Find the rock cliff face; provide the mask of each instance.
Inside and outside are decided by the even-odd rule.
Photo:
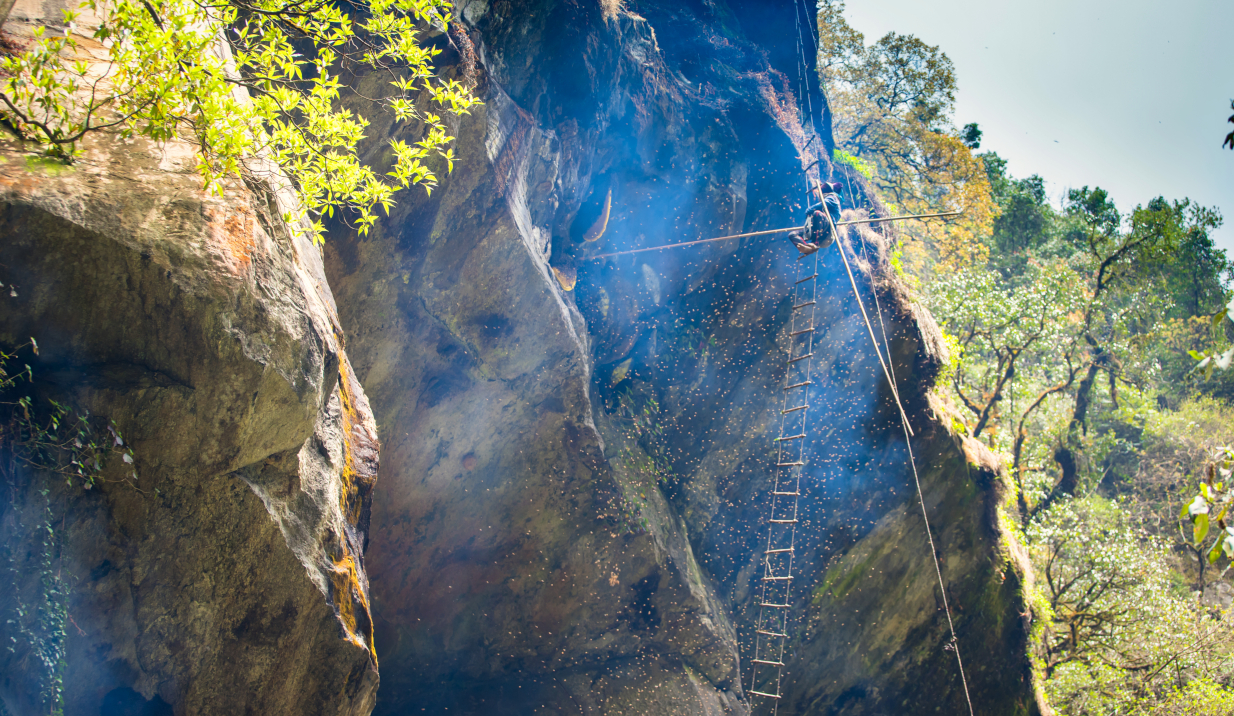
[[[579,2],[567,0],[462,1],[460,24],[438,38],[444,71],[475,78],[486,105],[459,121],[455,172],[429,197],[413,192],[365,237],[337,226],[327,246],[327,268],[357,373],[372,401],[384,444],[368,555],[382,684],[376,712],[708,714],[747,713],[748,651],[784,365],[796,253],[785,241],[761,238],[595,260],[597,254],[797,223],[804,194],[792,66],[777,68],[793,35],[792,14],[754,2]],[[839,714],[966,712],[898,417],[835,249],[823,256],[812,431],[795,607],[798,618],[780,713]],[[885,325],[899,386],[915,432],[914,446],[974,701],[985,713],[1037,713],[1025,648],[1020,569],[999,526],[1000,480],[990,457],[948,429],[949,419],[926,396],[941,361],[933,322],[911,305],[887,264],[887,242],[879,233],[849,233],[863,300]],[[846,184],[846,204],[872,208],[861,181],[823,164]],[[382,141],[406,130],[378,121],[369,135]]]
[[[412,191],[365,237],[335,225],[322,257],[280,223],[279,199],[258,187],[232,187],[225,200],[203,195],[186,148],[97,141],[77,167],[63,170],[6,145],[0,156],[0,348],[36,338],[42,351],[13,360],[31,363],[37,400],[55,399],[119,425],[136,457],[136,471],[114,459],[91,490],[19,461],[11,445],[3,446],[2,563],[14,586],[0,632],[0,700],[11,715],[48,714],[58,673],[67,715],[374,714],[750,714],[748,662],[798,255],[781,237],[710,243],[689,249],[595,258],[600,254],[800,222],[804,139],[792,89],[814,83],[795,74],[794,10],[751,0],[459,0],[459,23],[435,37],[443,71],[474,82],[486,104],[458,122],[455,170],[430,197]],[[895,403],[835,248],[821,255],[810,432],[793,605],[794,623],[779,714],[967,713]],[[1021,590],[1026,575],[998,521],[1003,485],[991,455],[957,434],[927,391],[942,362],[937,331],[889,268],[886,236],[866,230],[845,233],[859,292],[887,349],[914,433],[913,448],[977,712],[1035,715]],[[860,178],[822,162],[822,175],[842,181],[849,210],[879,210]],[[371,161],[382,162],[384,139],[415,134],[379,115],[369,129]],[[826,144],[827,107],[816,91],[809,99]],[[381,78],[357,77],[367,97],[386,90]]]
[[[28,466],[5,446],[0,565],[12,583],[0,634],[0,699],[12,716],[53,712],[56,682],[62,678],[64,713],[105,715],[368,714],[374,705],[377,677],[363,553],[379,444],[365,394],[349,365],[317,248],[292,238],[266,194],[235,186],[223,200],[204,195],[188,148],[99,141],[74,168],[43,162],[10,144],[0,152],[0,278],[6,286],[0,316],[0,342],[11,348],[34,336],[40,355],[21,354],[5,368],[31,364],[37,406],[50,398],[116,421],[133,450],[136,471],[114,458],[93,487]]]

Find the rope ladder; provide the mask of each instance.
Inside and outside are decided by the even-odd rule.
[[[819,251],[799,261],[792,296],[792,311],[789,332],[789,354],[782,392],[781,425],[777,439],[775,479],[769,495],[771,504],[767,519],[767,539],[758,601],[759,613],[756,623],[755,648],[751,664],[751,685],[749,693],[771,702],[771,714],[777,712],[789,633],[796,529],[807,433],[815,324]]]

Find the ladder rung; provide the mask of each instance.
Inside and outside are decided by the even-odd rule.
[[[785,634],[773,632],[762,630],[757,630],[757,633],[760,634],[775,637],[782,637],[787,638],[789,635]]]
[[[771,519],[768,521],[772,524],[794,524],[798,522],[798,519],[783,520]]]
[[[800,466],[805,464],[804,461],[797,461],[799,462],[777,463],[777,467],[794,466]]]
[[[808,405],[804,405],[785,410],[781,410],[782,414],[787,414],[793,412],[808,409]]]
[[[765,577],[760,578],[764,581],[789,581],[793,579],[791,576],[775,577],[763,576]]]
[[[790,364],[804,360],[813,356],[814,355],[812,352],[795,358],[790,359],[788,362]]]
[[[765,554],[779,553],[794,552],[794,548],[781,548],[779,549],[770,549],[765,551]]]
[[[783,698],[781,696],[773,694],[751,690],[748,692],[753,695],[777,699]]]
[[[797,310],[804,307],[817,304],[815,303],[817,302],[812,300],[807,302],[793,306],[793,310]]]
[[[775,496],[800,496],[800,492],[787,492],[773,491],[771,494]]]
[[[816,329],[812,327],[808,328],[797,331],[791,332],[788,336],[794,336],[812,332]]]
[[[764,607],[785,609],[789,609],[791,605],[787,604],[761,603],[757,606]]]
[[[791,385],[783,389],[785,391],[812,384],[812,381],[806,381]]]
[[[775,441],[787,441],[804,438],[806,437],[806,434],[801,434],[795,435],[793,436],[776,438]]]
[[[812,275],[796,281],[796,284],[799,284],[808,281],[817,277],[819,275],[816,273]]]
[[[762,660],[760,659],[752,659],[752,663],[762,664],[766,665],[777,666],[784,666],[784,662]]]

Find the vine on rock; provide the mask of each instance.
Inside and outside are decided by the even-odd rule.
[[[22,473],[62,478],[70,486],[92,489],[101,481],[110,457],[119,456],[124,466],[125,480],[137,481],[133,454],[114,422],[101,423],[87,411],[78,412],[59,402],[48,398],[44,407],[29,392],[34,372],[26,362],[15,368],[23,349],[38,354],[38,344],[33,338],[18,348],[0,352],[0,472],[7,494],[7,509],[0,508],[0,517],[10,512],[2,527],[13,533],[4,542],[4,566],[14,587],[3,618],[11,642],[4,646],[24,665],[22,671],[36,680],[40,706],[54,716],[63,713],[63,679],[67,661],[68,587],[58,567],[59,534],[54,524],[50,482],[39,483],[34,490],[42,500],[35,513],[23,515],[19,507]],[[30,599],[21,587],[33,569],[38,573],[37,592]],[[30,549],[23,555],[11,545],[27,542]]]

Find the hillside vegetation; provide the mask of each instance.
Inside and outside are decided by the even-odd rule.
[[[1031,652],[1054,708],[1070,715],[1234,713],[1234,665],[1229,651],[1231,591],[1227,574],[1234,551],[1234,528],[1226,525],[1229,447],[1234,441],[1234,381],[1229,374],[1227,299],[1234,264],[1211,240],[1221,214],[1182,197],[1142,197],[1130,208],[1096,186],[1068,190],[1058,203],[1049,201],[1042,176],[1015,177],[995,151],[981,152],[978,126],[956,127],[950,121],[956,89],[954,69],[944,53],[910,36],[890,34],[870,45],[843,20],[843,3],[831,2],[820,13],[820,65],[834,113],[837,158],[871,177],[885,201],[913,211],[965,207],[965,219],[949,225],[907,226],[898,235],[898,263],[943,328],[952,353],[950,369],[935,389],[953,402],[958,426],[1002,456],[1016,497],[1005,513],[1027,545],[1037,572]]]

